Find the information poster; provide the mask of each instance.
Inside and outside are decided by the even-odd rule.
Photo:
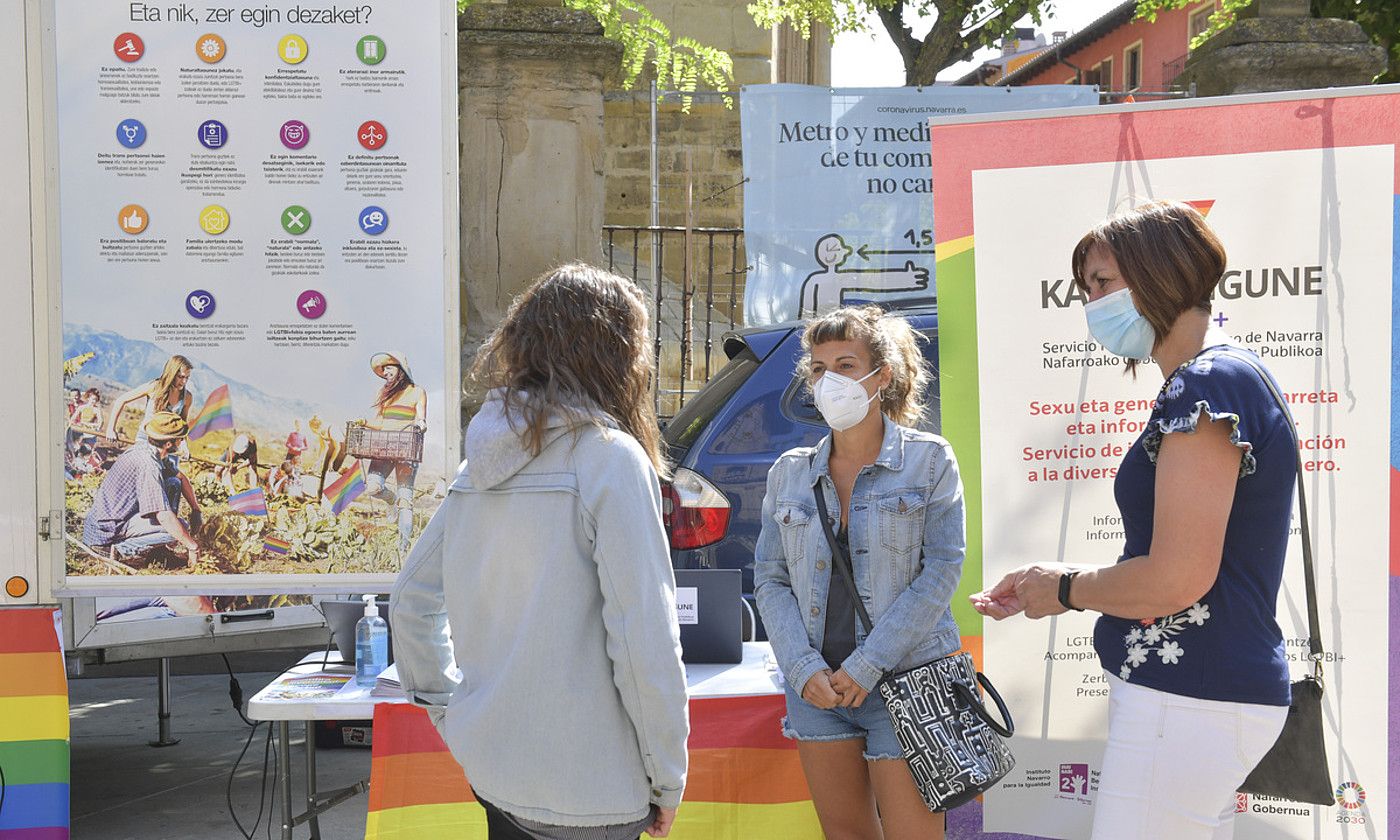
[[[443,493],[445,474],[457,450],[455,21],[450,4],[423,7],[371,2],[347,6],[296,2],[55,0],[53,6],[65,407],[66,553],[68,587],[140,581],[142,592],[197,582],[201,593],[284,593],[343,586],[353,577],[392,575]],[[154,411],[182,414],[189,434],[172,450],[146,434]],[[150,514],[161,495],[180,524]]]
[[[1016,88],[961,87],[836,89],[790,84],[745,86],[740,98],[745,187],[744,208],[745,240],[749,263],[745,294],[745,324],[760,325],[802,318],[849,303],[921,298],[933,302],[933,233],[928,128],[929,117],[1098,104],[1096,87],[1063,85]]]
[[[1390,774],[1387,739],[1377,736],[1393,713],[1384,669],[1390,655],[1393,394],[1392,321],[1397,225],[1396,139],[1400,124],[1400,93],[1382,88],[1324,97],[1295,94],[1114,107],[1092,115],[1061,114],[933,126],[944,432],[958,453],[969,504],[968,590],[989,585],[1013,568],[1034,561],[1111,565],[1123,550],[1123,528],[1113,496],[1113,480],[1124,453],[1142,431],[1163,376],[1154,363],[1140,365],[1136,377],[1088,336],[1081,297],[1070,277],[1071,250],[1089,228],[1118,209],[1163,197],[1190,202],[1200,210],[1228,248],[1229,265],[1213,302],[1213,321],[1238,343],[1255,351],[1278,379],[1296,419],[1312,523],[1326,670],[1325,717],[1335,808],[1240,794],[1235,838],[1387,837]],[[1016,769],[984,799],[986,829],[1057,838],[1088,837],[1106,734],[1108,685],[1090,639],[1096,613],[1067,613],[1050,620],[983,621],[984,666],[1017,720]],[[1296,517],[1278,612],[1294,679],[1307,673],[1305,603]],[[1193,652],[1160,635],[1142,643],[1145,657],[1190,657]]]

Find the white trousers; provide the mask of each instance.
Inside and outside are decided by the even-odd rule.
[[[1131,684],[1109,673],[1110,699],[1108,742],[1102,766],[1091,840],[1230,840],[1233,835],[1237,788],[1278,739],[1287,715],[1288,707],[1195,699]]]

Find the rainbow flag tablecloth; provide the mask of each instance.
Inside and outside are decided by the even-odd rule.
[[[4,801],[0,814],[0,840],[66,840],[69,836],[69,722],[68,696],[64,662],[51,609],[0,609],[0,772],[3,776]]]
[[[744,840],[822,838],[821,832],[794,744],[781,736],[779,723],[785,711],[783,695],[692,699],[691,704],[690,768],[686,796],[670,836],[676,840]],[[379,704],[375,708],[371,782],[365,840],[435,840],[439,838],[486,840],[485,811],[475,803],[466,777],[421,709],[401,704]]]

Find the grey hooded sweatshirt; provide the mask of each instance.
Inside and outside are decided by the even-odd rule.
[[[551,417],[542,453],[532,456],[505,415],[498,393],[491,396],[465,432],[465,460],[442,503],[407,559],[392,591],[391,624],[399,677],[408,695],[427,707],[479,796],[515,817],[551,825],[586,826],[629,823],[646,818],[651,804],[675,808],[681,800],[687,769],[688,712],[669,552],[661,520],[659,479],[639,443],[604,415],[564,416]]]

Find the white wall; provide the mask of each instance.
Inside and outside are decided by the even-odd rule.
[[[0,28],[0,301],[0,358],[3,362],[4,397],[0,401],[0,586],[13,575],[22,575],[30,582],[30,593],[21,599],[10,598],[0,587],[0,605],[36,603],[48,587],[48,570],[39,575],[37,527],[38,499],[36,466],[38,447],[36,415],[48,412],[36,392],[33,278],[35,274],[33,213],[35,193],[33,176],[42,176],[42,169],[30,169],[42,147],[40,63],[37,48],[31,50],[25,45],[41,31],[35,20],[39,8],[36,0],[0,0],[0,19],[10,24]]]

